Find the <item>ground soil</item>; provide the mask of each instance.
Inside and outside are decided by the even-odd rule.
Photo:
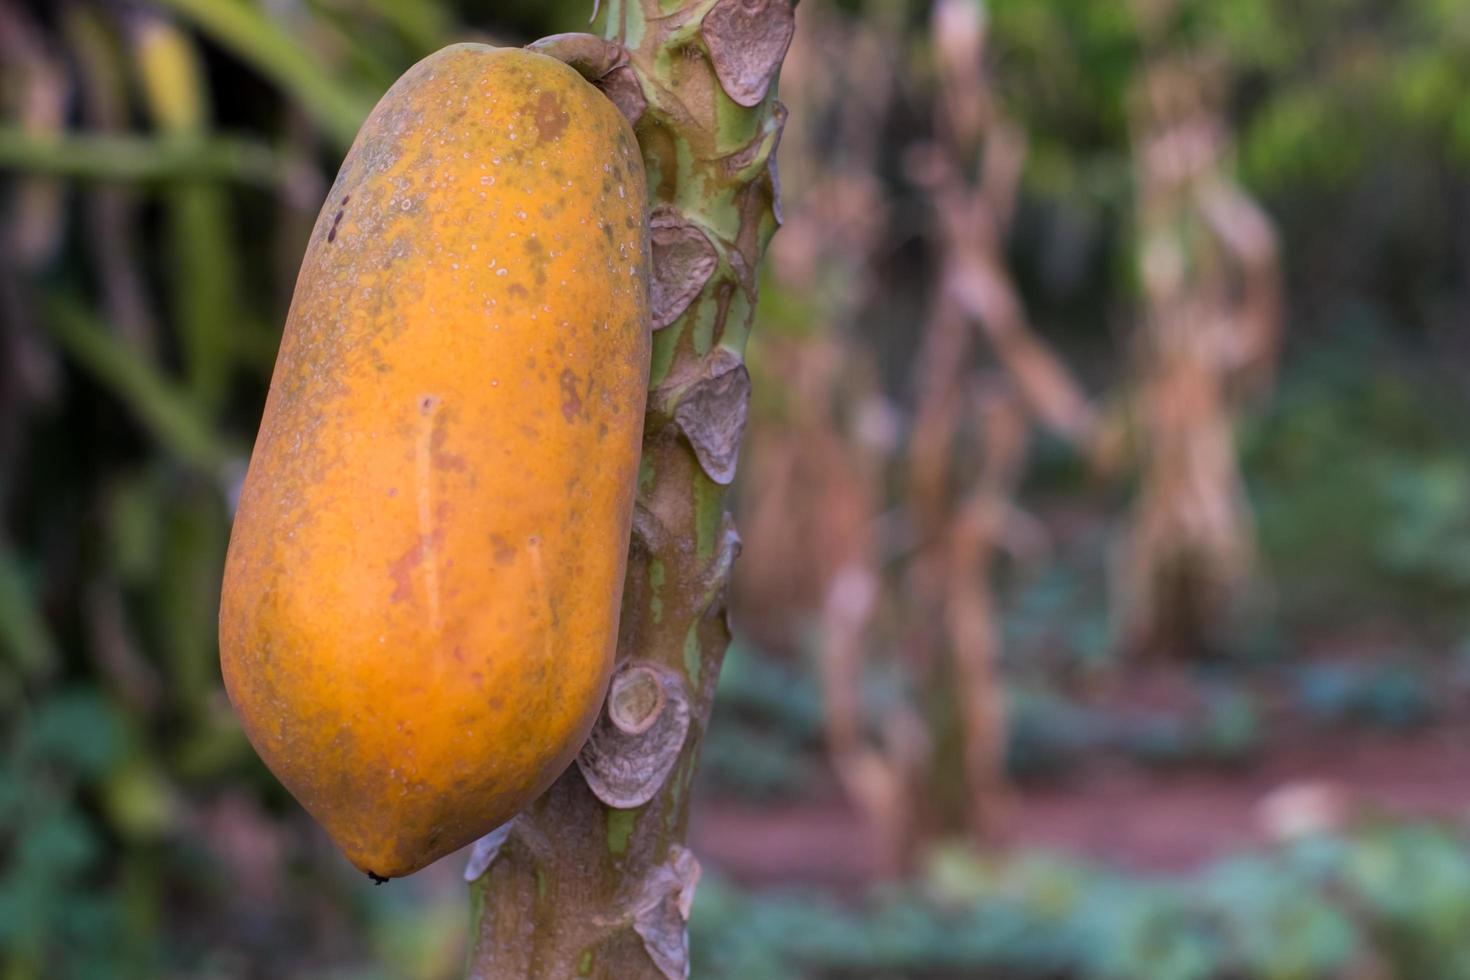
[[[1282,738],[1257,762],[1244,768],[1161,771],[1105,759],[1060,783],[1019,788],[1005,843],[1016,847],[1057,850],[1132,871],[1185,872],[1228,853],[1265,845],[1294,826],[1332,827],[1375,816],[1408,816],[1462,821],[1470,817],[1470,726],[1456,724],[1406,735],[1380,732],[1318,730]],[[705,863],[746,884],[802,883],[840,886],[864,883],[879,876],[877,853],[861,816],[834,793],[824,798],[775,806],[706,798],[696,803],[691,829],[693,847]]]

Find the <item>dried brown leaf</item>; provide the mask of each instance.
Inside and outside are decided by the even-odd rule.
[[[606,709],[577,758],[577,765],[588,785],[603,803],[613,808],[628,809],[643,805],[655,796],[676,763],[690,727],[690,705],[682,681],[672,673],[653,664],[641,663],[624,665],[614,686],[627,675],[645,672],[654,676],[662,686],[663,700],[652,720],[644,719],[630,732],[620,728]]]
[[[514,823],[514,818],[477,840],[473,846],[463,874],[465,882],[473,882],[486,873],[497,857],[503,845],[508,838]]]
[[[668,861],[654,869],[645,881],[634,915],[634,928],[643,940],[647,953],[667,980],[686,980],[689,975],[689,955],[687,923],[695,889],[702,869],[690,849],[675,843],[670,849]]]
[[[712,481],[727,486],[734,480],[742,437],[747,419],[751,387],[748,371],[737,355],[722,349],[711,358],[710,374],[694,384],[681,400],[675,411],[675,420],[688,439],[702,468]]]
[[[650,215],[650,231],[653,272],[650,294],[654,330],[660,329],[673,323],[688,307],[710,278],[718,264],[718,256],[713,244],[703,230],[687,221],[673,208],[665,206],[657,209]]]
[[[596,82],[597,86],[628,120],[631,125],[636,125],[647,107],[647,102],[633,69],[625,64],[614,68]]]
[[[718,80],[728,96],[739,105],[749,107],[759,104],[764,97],[793,37],[795,26],[794,10],[789,0],[719,0],[704,18],[702,32]]]

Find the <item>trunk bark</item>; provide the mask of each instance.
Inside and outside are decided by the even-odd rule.
[[[465,875],[472,883],[474,922],[468,974],[477,980],[584,977],[672,979],[688,977],[687,917],[700,866],[685,846],[689,791],[730,631],[726,607],[729,573],[740,544],[723,502],[733,476],[750,393],[742,355],[755,307],[757,265],[779,221],[775,150],[786,112],[775,99],[776,78],[795,24],[791,0],[613,0],[607,7],[607,44],[584,35],[561,36],[535,45],[593,77],[634,123],[650,181],[654,346],[638,497],[620,628],[619,662],[603,715],[578,760],[539,801],[478,844]]]

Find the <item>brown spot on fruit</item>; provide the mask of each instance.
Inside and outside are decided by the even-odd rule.
[[[468,464],[462,456],[447,452],[444,448],[447,438],[448,424],[450,420],[450,412],[441,412],[434,418],[430,438],[430,458],[435,468],[464,473],[468,468]]]
[[[562,395],[562,412],[567,422],[573,422],[582,411],[582,400],[580,396],[577,375],[569,368],[565,368],[560,376],[560,383]]]
[[[390,601],[395,603],[404,601],[411,597],[412,591],[411,575],[414,568],[421,564],[428,549],[428,544],[425,539],[421,539],[390,563],[389,576],[394,584],[394,589],[390,596]]]
[[[508,564],[515,559],[516,549],[504,536],[498,534],[492,534],[490,538],[495,561],[500,564]]]
[[[540,138],[545,141],[558,139],[567,127],[569,115],[563,110],[561,100],[551,91],[542,91],[535,108],[535,121]]]

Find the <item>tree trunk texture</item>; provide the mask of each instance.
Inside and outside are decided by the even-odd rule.
[[[742,356],[755,307],[757,265],[779,222],[775,150],[786,112],[775,99],[777,74],[794,29],[793,0],[615,0],[607,5],[606,39],[566,34],[532,46],[563,59],[595,80],[635,125],[650,183],[653,355],[637,502],[620,625],[618,663],[604,712],[575,765],[522,814],[478,843],[467,869],[475,908],[468,975],[475,980],[582,977],[669,980],[688,976],[687,917],[700,867],[685,845],[689,792],[730,632],[726,604],[730,569],[740,544],[723,502],[733,476],[751,388]]]

